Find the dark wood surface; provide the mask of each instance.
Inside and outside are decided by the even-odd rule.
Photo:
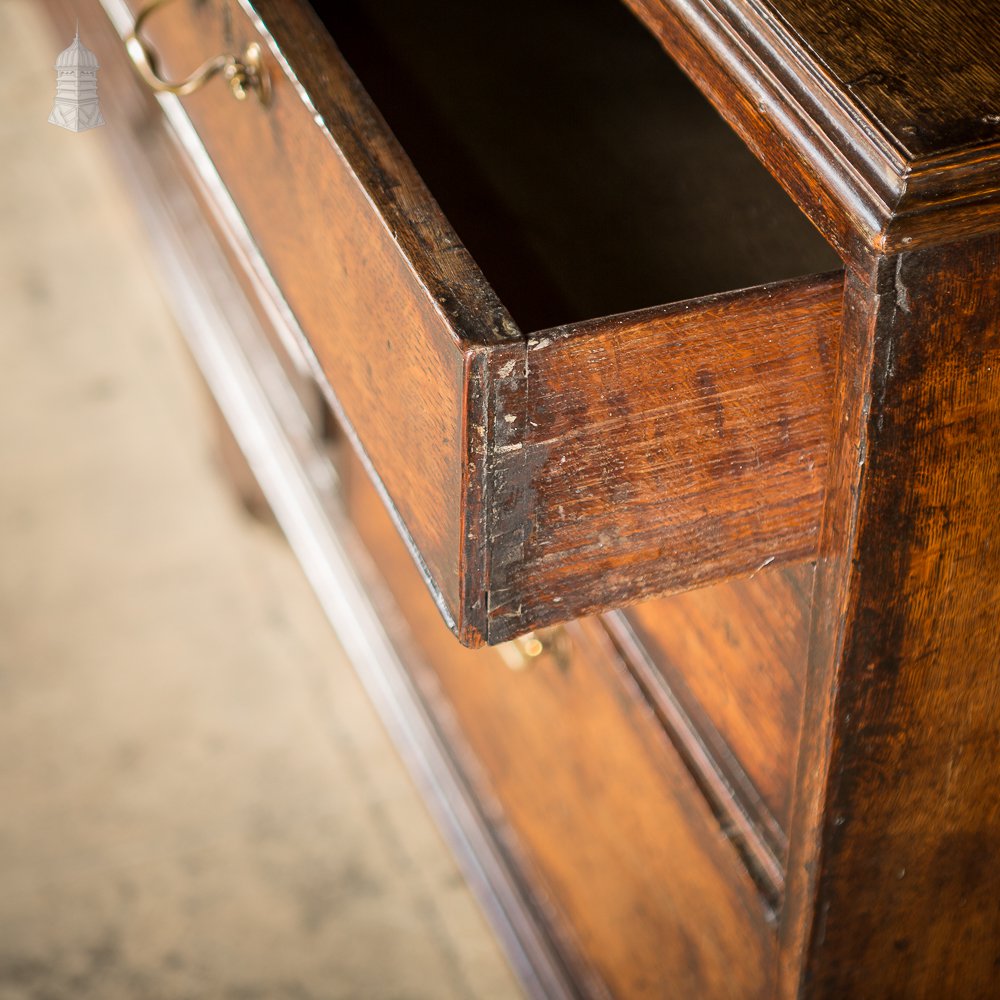
[[[905,0],[871,0],[863,4],[847,4],[829,0],[801,2],[770,0],[763,5],[793,33],[799,45],[828,73],[832,84],[857,105],[860,112],[912,159],[943,154],[974,146],[1000,143],[1000,12],[993,0],[954,0],[948,3],[910,3]]]
[[[993,237],[885,260],[865,283],[860,276],[850,278],[836,412],[840,429],[833,463],[807,688],[806,733],[799,769],[800,789],[792,831],[786,935],[785,995],[833,996],[995,996],[1000,958],[1000,798],[1000,627],[1000,549],[995,542],[1000,474],[1000,239]]]
[[[824,0],[760,3],[738,0],[626,0],[809,217],[844,256],[867,268],[878,253],[913,249],[996,229],[1000,223],[1000,166],[995,155],[998,142],[996,16],[988,0],[913,4],[892,0],[863,4],[838,4]]]
[[[526,629],[745,573],[815,554],[825,471],[831,367],[830,335],[839,323],[841,275],[801,280],[543,332],[529,340],[526,363],[507,351],[494,352],[496,370],[512,369],[508,379],[497,378],[491,445],[497,454],[491,528],[489,638],[502,640]]]
[[[526,670],[511,671],[496,650],[462,650],[433,612],[428,595],[361,469],[349,478],[349,508],[357,528],[402,611],[427,665],[414,674],[455,750],[467,752],[468,775],[506,841],[513,862],[547,916],[585,996],[660,997],[665,995],[744,998],[764,996],[771,976],[775,936],[764,901],[613,647],[594,621],[569,625],[570,659],[562,666],[546,655]]]

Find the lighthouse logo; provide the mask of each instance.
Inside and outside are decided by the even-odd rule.
[[[57,86],[54,105],[48,121],[71,131],[78,132],[104,125],[97,94],[97,77],[98,63],[95,55],[81,43],[77,25],[77,33],[71,45],[59,54],[55,63]]]

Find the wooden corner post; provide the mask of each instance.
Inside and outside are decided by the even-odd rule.
[[[845,325],[835,394],[829,488],[815,598],[803,746],[800,753],[783,932],[781,995],[819,997],[975,997],[995,995],[1000,981],[1000,438],[1000,235],[991,235],[879,258],[865,273],[849,273],[845,293]]]

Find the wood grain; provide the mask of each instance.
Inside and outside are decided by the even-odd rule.
[[[490,446],[496,456],[488,536],[491,545],[488,641],[500,641],[532,628],[815,554],[824,484],[829,410],[830,344],[840,319],[841,275],[799,280],[544,332],[530,339],[525,361],[509,350],[492,352],[497,375]]]
[[[425,589],[414,573],[389,521],[362,475],[351,477],[350,511],[429,666],[416,669],[415,677],[453,749],[466,752],[465,768],[522,878],[549,920],[585,996],[658,997],[666,995],[745,998],[765,995],[773,957],[774,929],[768,924],[765,904],[627,671],[594,622],[571,626],[571,663],[565,671],[546,658],[528,671],[512,672],[494,650],[462,650],[434,615]]]
[[[276,61],[269,63],[274,83],[273,106],[237,105],[223,87],[208,87],[185,99],[185,109],[328,378],[339,413],[365,453],[438,600],[439,608],[457,630],[475,634],[476,592],[466,604],[463,598],[463,392],[466,345],[520,337],[440,213],[420,180],[328,38],[302,4],[258,5],[276,39],[292,39],[289,49],[300,81],[323,118],[320,123]],[[225,17],[218,3],[167,9],[149,21],[148,37],[162,55],[165,74],[182,74],[192,59],[240,45],[258,34],[246,19]]]
[[[1000,238],[992,237],[884,260],[867,283],[852,275],[848,287],[846,336],[838,381],[838,434],[819,578],[806,703],[807,718],[792,839],[785,935],[784,994],[823,997],[994,996],[1000,956],[1000,801],[997,763],[1000,759],[1000,633],[996,622],[1000,593],[1000,549],[994,542],[1000,470]]]
[[[1000,142],[1000,35],[988,26],[996,26],[998,12],[991,0],[961,0],[955,3],[925,3],[914,5],[901,0],[877,0],[861,5],[846,5],[826,0],[793,3],[771,0],[766,4],[783,20],[863,114],[912,158]]]
[[[620,613],[721,765],[733,761],[732,783],[763,830],[768,831],[777,856],[783,861],[787,845],[793,783],[801,725],[813,579],[811,563],[779,569],[769,568],[756,575],[661,599],[647,601]]]

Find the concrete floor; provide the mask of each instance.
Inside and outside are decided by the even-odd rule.
[[[101,130],[76,135],[46,124],[54,89],[53,60],[69,39],[55,39],[30,0],[0,0],[0,656],[0,1000],[85,998],[504,998],[519,993],[498,947],[347,665],[282,537],[244,515],[216,468],[199,388],[156,290],[140,233],[103,151]]]

